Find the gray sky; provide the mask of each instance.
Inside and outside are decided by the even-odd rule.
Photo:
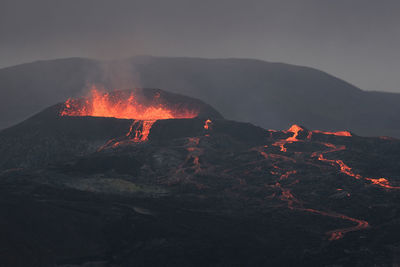
[[[167,56],[189,56],[218,58],[231,57],[254,58],[310,66],[323,70],[348,81],[365,90],[376,90],[400,92],[400,0],[262,0],[258,1],[246,0],[142,0],[0,0],[0,67],[12,65],[36,60],[76,56],[98,58],[118,58],[144,54]]]

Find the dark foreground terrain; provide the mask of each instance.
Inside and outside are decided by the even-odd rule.
[[[346,132],[340,133],[312,132],[303,127],[294,126],[287,131],[266,130],[249,124],[225,120],[216,115],[207,122],[203,118],[164,120],[158,121],[152,126],[148,141],[134,143],[126,136],[132,121],[109,118],[49,116],[50,109],[18,125],[0,132],[1,163],[0,184],[0,266],[7,266],[392,266],[400,262],[400,140],[386,138],[365,138]]]

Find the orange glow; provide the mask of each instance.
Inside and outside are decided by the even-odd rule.
[[[182,118],[193,118],[197,116],[198,112],[194,110],[184,110],[170,107],[157,101],[160,97],[159,93],[154,95],[153,104],[147,104],[139,101],[139,97],[132,92],[128,93],[123,91],[119,91],[118,94],[107,93],[103,93],[95,87],[92,87],[89,97],[83,101],[69,98],[65,103],[65,106],[59,115],[64,116],[83,116],[106,117],[111,117],[123,119],[152,120]]]
[[[400,187],[395,186],[391,186],[389,182],[386,178],[365,178],[365,179],[370,181],[374,184],[385,188],[392,189],[400,189]]]
[[[128,137],[132,137],[133,135],[133,141],[136,142],[140,142],[147,141],[150,130],[152,126],[155,122],[157,120],[149,120],[141,121],[135,120],[131,126],[129,132],[125,135]],[[137,128],[134,130],[132,129]]]
[[[325,159],[324,154],[345,150],[347,148],[344,146],[340,146],[338,147],[330,143],[323,143],[323,144],[332,149],[319,153],[315,152],[310,156],[314,157],[318,155],[318,160],[329,163],[333,166],[337,165],[342,173],[355,178],[357,179],[361,179],[363,177],[362,176],[353,172],[352,169],[341,160],[337,160]]]
[[[345,234],[349,232],[362,230],[369,227],[369,222],[350,217],[346,215],[333,212],[324,211],[308,208],[303,207],[303,202],[299,199],[294,196],[290,189],[284,187],[278,182],[276,182],[275,185],[270,186],[278,189],[282,192],[279,197],[280,200],[286,202],[289,209],[294,210],[316,214],[333,218],[337,218],[349,221],[356,223],[356,225],[344,228],[337,229],[327,232],[330,241],[334,240],[338,240],[344,237]],[[297,170],[292,170],[284,173],[280,175],[279,180],[284,180],[290,178],[288,177],[297,173]],[[266,159],[271,157],[260,148],[256,150]],[[279,176],[279,171],[271,171],[270,173],[273,175]],[[328,144],[327,146],[332,148],[330,151],[337,148],[332,144]],[[266,198],[272,198],[276,197],[276,193],[272,193],[274,194]],[[273,165],[274,169],[278,170],[280,169],[277,165]],[[345,149],[344,147],[340,147],[340,149]]]
[[[205,129],[207,130],[210,129],[212,122],[210,119],[208,119],[205,121],[204,128]]]
[[[315,157],[318,156],[318,160],[329,163],[333,166],[337,165],[339,168],[340,172],[344,174],[355,178],[356,179],[363,179],[372,182],[372,184],[377,185],[384,188],[391,189],[400,189],[400,187],[390,185],[389,181],[385,178],[371,178],[363,177],[362,175],[354,173],[352,170],[352,168],[347,165],[341,160],[337,160],[325,159],[324,154],[340,151],[344,150],[347,148],[344,146],[338,146],[338,147],[330,143],[323,143],[323,144],[331,149],[320,153],[316,152],[312,153],[311,157]]]
[[[309,140],[311,140],[313,133],[319,134],[332,135],[339,136],[350,137],[353,135],[350,132],[346,131],[330,132],[321,131],[317,130],[313,130],[315,131],[309,131],[307,138]]]
[[[291,170],[293,171],[289,171],[280,176],[280,180],[287,179],[288,179],[289,176],[297,173],[297,171],[295,170]]]
[[[357,231],[365,229],[369,227],[369,223],[367,221],[355,218],[332,211],[326,211],[313,209],[304,207],[304,202],[293,194],[290,189],[278,182],[273,185],[267,185],[265,186],[280,190],[265,198],[271,199],[276,197],[287,203],[287,207],[292,210],[296,210],[349,221],[354,223],[355,225],[326,232],[329,236],[329,240],[337,240],[343,238],[345,234],[353,231]],[[400,189],[400,186],[392,186],[386,178],[367,178],[353,171],[351,167],[346,164],[340,159],[330,159],[326,158],[326,154],[335,152],[346,151],[346,146],[329,143],[315,142],[326,147],[325,150],[311,152],[311,158],[317,158],[319,161],[327,163],[336,168],[341,173],[359,180],[366,181],[386,189]],[[306,138],[299,138],[300,132],[306,130],[296,124],[283,133],[293,133],[290,137],[276,141],[272,146],[278,146],[282,152],[287,152],[285,145],[295,142],[310,142],[314,134],[321,134],[348,137],[352,137],[351,133],[347,131],[331,132],[317,131],[309,131]],[[292,181],[291,186],[299,180],[293,181],[291,176],[297,174],[296,170],[285,170],[285,168],[272,163],[273,170],[270,170],[269,173],[274,176],[279,177],[279,181],[285,180]],[[253,148],[267,160],[286,163],[288,160],[295,162],[295,158],[287,157],[282,155],[267,153],[268,146]],[[268,131],[272,139],[273,129]],[[348,198],[352,195],[348,192],[344,192]],[[320,167],[320,164],[309,163],[309,164]],[[305,152],[294,152],[294,157],[300,153]],[[337,191],[344,191],[340,188],[337,188]]]
[[[330,241],[334,240],[338,240],[344,237],[345,234],[349,232],[362,230],[367,228],[369,227],[369,223],[367,221],[361,220],[347,216],[347,215],[340,214],[332,212],[319,211],[319,210],[299,208],[298,210],[306,211],[309,212],[325,216],[347,220],[352,222],[357,223],[357,225],[352,227],[342,228],[327,232],[327,233],[330,237],[329,238]]]
[[[317,130],[315,130],[311,132],[316,133],[328,135],[343,136],[350,137],[353,135],[350,132],[346,131],[330,132],[321,131]]]
[[[287,152],[287,147],[286,149],[285,144],[299,141],[301,141],[297,139],[299,132],[304,130],[303,128],[295,124],[294,124],[286,131],[283,132],[288,133],[293,133],[293,135],[292,136],[287,138],[287,139],[280,140],[274,143],[273,146],[279,146],[281,151],[283,152]]]
[[[143,96],[137,95],[132,91],[121,91],[110,93],[103,93],[94,86],[93,86],[88,97],[84,99],[69,99],[65,102],[64,107],[60,113],[61,116],[82,116],[105,117],[112,117],[122,119],[135,119],[126,135],[128,140],[121,141],[111,140],[102,148],[110,146],[115,147],[128,142],[126,141],[141,142],[147,141],[152,126],[157,120],[164,119],[195,118],[198,114],[197,110],[185,109],[174,106],[169,106],[162,101],[160,92],[155,93],[151,101],[144,100]]]
[[[293,134],[293,136],[286,139],[287,142],[293,142],[300,141],[297,138],[300,131],[304,131],[302,130],[304,129],[299,126],[295,124],[296,125],[292,125],[287,131],[288,132],[292,132]]]

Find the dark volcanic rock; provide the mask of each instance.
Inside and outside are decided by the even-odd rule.
[[[287,131],[270,131],[248,124],[215,118],[205,129],[205,118],[162,120],[154,123],[147,142],[123,142],[115,146],[103,147],[107,139],[125,135],[132,121],[108,118],[62,117],[54,116],[54,107],[22,124],[2,132],[1,155],[11,165],[24,168],[3,170],[0,174],[0,252],[0,263],[5,266],[390,266],[397,263],[400,237],[400,196],[400,140],[337,135],[312,132],[296,126]],[[373,180],[384,177],[388,180]]]
[[[199,119],[173,119],[169,120],[160,120],[155,123],[152,128],[149,136],[149,140],[155,142],[164,142],[176,138],[197,136],[200,134],[206,134],[207,130],[204,129],[205,120]],[[227,134],[239,142],[252,145],[260,145],[266,142],[266,130],[248,123],[239,122],[224,120],[217,120],[219,119],[213,121],[211,127],[214,133]]]
[[[60,111],[64,108],[64,104],[58,104],[48,108],[32,117],[17,125],[7,129],[0,131],[0,170],[5,169],[25,167],[35,167],[44,166],[52,162],[67,160],[73,157],[83,155],[94,152],[111,139],[123,136],[128,132],[133,120],[123,119],[91,117],[76,117],[60,116]],[[197,118],[202,118],[204,124],[204,119],[209,118],[222,119],[222,116],[215,109],[199,100],[157,89],[134,89],[141,92],[143,100],[150,104],[154,99],[154,95],[161,94],[162,102],[177,109],[184,109],[189,107],[194,110],[198,111]],[[116,91],[115,94],[120,92],[127,93],[133,92],[133,90],[126,90],[124,91]]]

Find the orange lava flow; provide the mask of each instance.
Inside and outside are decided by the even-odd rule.
[[[346,233],[365,229],[369,227],[369,223],[367,221],[354,218],[350,217],[346,215],[333,212],[322,211],[314,209],[308,208],[304,208],[301,200],[296,198],[293,194],[290,189],[283,187],[280,182],[276,182],[272,187],[280,189],[281,193],[279,199],[287,203],[288,209],[311,213],[317,214],[328,217],[341,219],[356,223],[356,225],[354,226],[343,228],[333,230],[326,233],[329,237],[330,241],[334,240],[338,240],[344,237]],[[286,171],[286,172],[279,176],[279,172],[271,171],[271,174],[278,175],[280,180],[284,180],[290,178],[288,177],[297,173],[297,171],[295,170]],[[343,147],[337,148],[332,144],[327,144],[327,146],[331,148],[330,152],[345,149],[344,145]],[[266,152],[261,149],[256,149],[266,160],[270,157]],[[280,169],[278,166],[274,165],[272,166],[276,169]],[[271,197],[276,197],[275,192]],[[296,138],[298,136],[296,134],[292,137]]]
[[[207,119],[205,122],[204,127],[203,125],[204,129],[208,130],[209,129],[210,129],[212,122],[210,119]]]
[[[303,130],[304,129],[299,126],[295,124],[291,126],[292,127],[288,129],[287,132],[292,132],[293,134],[293,136],[286,139],[287,142],[293,142],[300,141],[297,139],[299,132]]]
[[[132,92],[127,95],[123,95],[120,97],[116,96],[111,93],[103,93],[94,87],[90,92],[90,96],[84,100],[84,102],[71,98],[66,101],[64,109],[60,113],[61,116],[83,116],[106,117],[111,117],[123,119],[150,120],[181,118],[193,118],[197,116],[199,112],[192,110],[175,110],[159,103],[148,105],[139,102],[138,97]],[[157,100],[159,97],[154,96]]]
[[[386,178],[364,178],[367,180],[373,182],[371,183],[388,189],[400,189],[400,186],[391,186],[389,182]]]
[[[96,151],[101,151],[108,148],[115,148],[123,145],[134,143],[147,141],[152,125],[157,121],[155,120],[145,120],[147,121],[139,120],[134,120],[130,127],[128,132],[121,138],[114,138],[108,141]]]
[[[150,132],[150,130],[152,126],[156,121],[157,120],[143,120],[141,121],[135,120],[131,126],[129,132],[125,135],[128,137],[132,137],[133,134],[133,141],[136,142],[141,142],[146,141],[148,140],[148,136]],[[137,125],[136,130],[133,130],[133,128]]]
[[[325,159],[324,154],[340,151],[344,150],[347,148],[345,146],[341,146],[337,147],[334,145],[330,143],[323,143],[323,144],[331,149],[320,153],[314,152],[310,157],[314,157],[318,156],[318,160],[329,163],[333,166],[337,165],[339,168],[340,172],[344,174],[355,178],[356,179],[363,179],[371,182],[372,184],[377,185],[384,188],[391,189],[400,189],[400,187],[396,186],[391,186],[389,182],[386,178],[371,178],[363,177],[362,175],[354,173],[352,170],[352,168],[347,165],[341,160],[337,160]]]
[[[350,137],[353,135],[350,132],[346,131],[330,132],[321,131],[317,130],[312,130],[314,131],[310,131],[310,136],[313,133],[329,135],[341,136]]]
[[[290,132],[293,133],[293,136],[289,137],[286,139],[280,140],[271,145],[275,146],[279,146],[281,151],[283,152],[287,152],[287,147],[286,149],[285,144],[299,141],[301,141],[297,139],[299,132],[304,130],[303,128],[295,124],[294,124],[286,131],[283,132],[288,133]]]
[[[368,228],[369,224],[367,221],[350,217],[346,215],[330,211],[323,211],[304,207],[303,202],[294,195],[289,188],[286,188],[280,181],[289,179],[289,176],[297,174],[296,170],[291,170],[284,172],[281,168],[274,164],[273,165],[274,169],[270,173],[275,176],[279,177],[279,182],[277,182],[273,185],[265,185],[268,187],[272,187],[279,190],[280,194],[276,192],[266,198],[270,198],[268,199],[278,196],[280,200],[286,202],[289,209],[316,214],[333,218],[345,220],[356,224],[353,226],[337,229],[326,232],[329,236],[329,240],[337,240],[343,238],[346,233],[362,230]],[[311,158],[317,158],[319,161],[324,162],[338,169],[341,173],[359,180],[367,181],[374,185],[387,189],[400,189],[400,186],[392,186],[386,178],[371,178],[365,177],[353,171],[351,167],[344,163],[344,161],[340,159],[327,159],[325,154],[347,150],[345,145],[335,145],[331,143],[324,143],[318,142],[326,147],[326,150],[311,152]],[[287,133],[293,133],[293,135],[285,139],[279,140],[272,144],[274,146],[279,146],[282,152],[287,152],[285,145],[295,142],[304,142],[311,141],[313,134],[320,134],[347,137],[352,137],[351,133],[347,131],[331,132],[317,131],[319,130],[309,131],[306,138],[299,138],[300,131],[307,131],[298,125],[294,125],[288,130],[282,132]],[[276,154],[270,154],[260,147],[252,150],[258,151],[265,159],[277,159]],[[274,131],[268,131],[272,139]],[[284,156],[279,156],[283,159]],[[349,198],[349,193],[346,194]]]
[[[166,119],[195,118],[198,114],[197,110],[183,109],[178,107],[170,106],[162,102],[161,95],[157,92],[150,101],[143,101],[143,96],[137,95],[133,92],[125,91],[121,91],[110,93],[103,93],[93,86],[88,97],[84,99],[69,99],[64,103],[64,107],[59,114],[62,116],[81,116],[104,117],[112,117],[122,119],[134,119],[126,136],[128,140],[110,140],[99,150],[109,147],[116,147],[122,144],[132,142],[142,142],[147,141],[152,126],[157,120]]]
[[[356,226],[337,229],[328,232],[326,233],[330,236],[328,240],[338,240],[344,237],[345,234],[349,232],[357,231],[365,229],[369,227],[369,223],[366,221],[353,218],[346,215],[336,213],[332,212],[328,212],[311,209],[298,208],[298,210],[306,211],[309,212],[325,216],[347,220],[358,224]]]

